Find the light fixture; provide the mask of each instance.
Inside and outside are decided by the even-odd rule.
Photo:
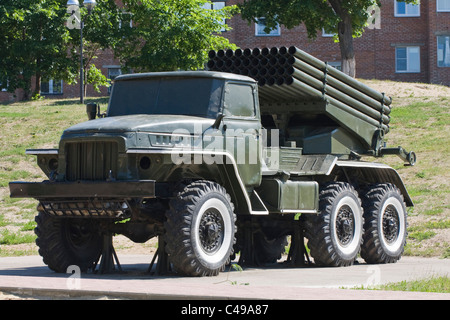
[[[84,5],[88,10],[88,12],[91,12],[96,5],[96,1],[94,0],[84,0],[83,5],[84,3]]]
[[[77,0],[69,0],[67,3],[68,8],[70,6],[79,6],[79,1]]]

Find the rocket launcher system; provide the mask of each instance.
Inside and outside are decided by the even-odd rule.
[[[356,80],[324,62],[293,46],[288,48],[282,47],[210,51],[207,68],[212,71],[228,72],[248,76],[258,81],[260,106],[263,124],[266,128],[275,127],[285,136],[287,144],[303,148],[303,154],[324,153],[346,155],[351,158],[357,158],[361,155],[381,156],[385,154],[396,154],[411,165],[415,160],[415,154],[406,152],[401,148],[385,148],[384,135],[389,132],[389,125],[392,99]],[[272,121],[263,122],[268,116]]]

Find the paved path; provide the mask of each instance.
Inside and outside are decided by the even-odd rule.
[[[114,298],[151,299],[266,299],[297,300],[301,299],[320,300],[348,299],[353,300],[390,300],[429,299],[450,300],[450,294],[359,290],[350,290],[341,288],[427,278],[433,276],[450,275],[450,259],[444,259],[403,257],[397,264],[377,265],[367,265],[363,263],[344,268],[320,268],[316,267],[290,268],[280,264],[264,268],[247,268],[243,271],[225,272],[216,277],[193,278],[187,277],[180,277],[174,274],[163,276],[152,276],[145,272],[152,257],[141,255],[119,255],[120,260],[124,273],[104,274],[83,274],[79,277],[68,274],[57,274],[49,270],[38,256],[0,258],[0,291],[24,295],[43,296],[50,296],[58,298],[86,298],[106,296]]]

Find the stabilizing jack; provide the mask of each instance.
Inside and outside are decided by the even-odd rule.
[[[100,258],[99,270],[96,269],[98,262],[94,267],[94,273],[100,272],[100,274],[111,273],[115,271],[115,264],[117,264],[118,272],[123,272],[113,245],[113,237],[111,233],[105,233],[103,236],[103,245],[102,252]]]
[[[159,237],[158,235],[158,248],[147,270],[147,272],[153,275],[164,275],[171,271],[171,268],[167,253],[166,254],[165,247],[165,242],[163,238],[164,237],[160,235]],[[157,264],[154,272],[151,271],[156,260],[157,257],[158,259]]]

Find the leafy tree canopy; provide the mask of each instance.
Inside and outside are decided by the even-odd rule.
[[[123,35],[115,47],[115,52],[125,66],[136,71],[164,71],[180,69],[189,70],[201,68],[206,60],[208,51],[212,49],[235,48],[228,40],[220,35],[221,31],[229,28],[222,22],[233,15],[237,8],[233,6],[228,6],[218,10],[212,10],[210,1],[203,0],[170,0],[162,1],[140,0],[123,0],[124,11],[129,13],[131,24],[123,20],[121,30]]]
[[[317,31],[323,29],[330,33],[335,33],[340,47],[343,71],[351,76],[355,76],[355,57],[353,47],[353,38],[361,36],[368,23],[368,19],[370,15],[368,9],[372,6],[381,6],[381,0],[246,0],[240,5],[242,17],[249,21],[255,21],[259,17],[265,17],[266,25],[269,30],[274,28],[278,24],[283,25],[288,28],[293,28],[301,24],[305,25],[309,38],[315,38],[317,35]],[[404,0],[408,3],[416,3],[418,0]]]

